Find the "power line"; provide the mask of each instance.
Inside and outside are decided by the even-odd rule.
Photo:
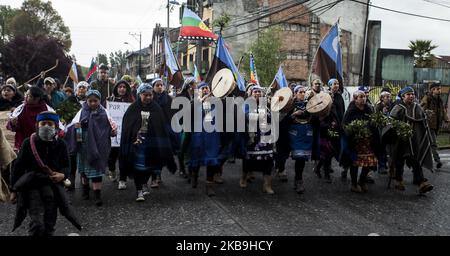
[[[448,8],[450,8],[450,5],[446,5],[442,3],[429,0],[423,0],[423,1],[433,4]]]
[[[261,15],[253,19],[251,19],[242,23],[233,25],[231,26],[236,27],[243,25],[248,24],[255,21],[259,20],[272,15],[283,11],[287,9],[301,5],[311,0],[305,0],[301,2],[296,1],[296,2],[290,5],[288,5],[284,7],[279,10],[267,13],[268,14]],[[229,28],[225,28],[224,30],[230,29],[232,27],[227,27]]]
[[[411,13],[400,11],[383,7],[374,5],[369,3],[357,1],[358,0],[348,0],[350,1],[361,4],[366,5],[370,5],[368,6],[372,7],[388,11],[401,14],[417,17],[423,18],[440,21],[449,22],[450,22],[450,20],[446,19],[439,18],[428,16]]]
[[[324,5],[316,8],[317,9],[309,9],[311,10],[305,12],[298,15],[295,15],[279,21],[274,23],[268,24],[267,26],[259,27],[255,29],[250,30],[224,37],[226,39],[253,32],[270,27],[276,25],[289,21],[314,12],[315,11],[321,11],[327,8],[329,9],[327,11],[332,8],[339,3],[343,1],[344,0],[337,0],[337,1],[330,3]]]

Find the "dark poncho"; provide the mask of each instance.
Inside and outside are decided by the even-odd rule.
[[[147,148],[148,152],[146,154],[146,166],[164,166],[173,158],[173,154],[167,128],[165,125],[167,122],[160,106],[153,101],[147,105],[143,105],[139,97],[138,100],[130,105],[124,115],[122,123],[122,130],[120,146],[120,155],[119,160],[120,170],[124,170],[127,174],[131,174],[136,154],[136,145],[133,144],[136,140],[142,123],[141,111],[145,111],[150,112],[150,115],[148,125],[148,131],[146,137],[150,143]]]
[[[22,104],[22,103],[24,99],[21,93],[19,92],[17,92],[13,98],[12,97],[11,101],[6,100],[1,97],[0,98],[0,111],[10,110],[11,108],[15,108]]]
[[[433,169],[433,163],[430,144],[431,144],[429,129],[424,111],[420,105],[416,103],[410,106],[405,105],[405,103],[401,102],[399,104],[395,105],[390,114],[394,118],[411,124],[414,132],[412,137],[407,141],[398,140],[394,147],[393,158],[395,160],[405,157],[411,156],[419,162],[421,166],[431,170]]]

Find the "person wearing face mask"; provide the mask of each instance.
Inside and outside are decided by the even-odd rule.
[[[16,133],[15,138],[14,150],[17,152],[20,148],[24,140],[32,134],[35,130],[35,121],[36,117],[40,112],[47,111],[54,111],[54,109],[49,106],[45,103],[45,98],[44,91],[37,87],[32,87],[25,93],[25,99],[24,103],[18,106],[12,113],[9,117],[9,120],[7,126],[8,129]],[[59,124],[59,128],[64,129],[61,122]]]
[[[402,100],[399,104],[395,105],[389,114],[394,119],[409,123],[412,127],[413,133],[412,137],[408,140],[404,140],[398,139],[394,147],[393,161],[395,162],[395,178],[396,182],[395,187],[397,190],[404,191],[406,188],[403,178],[403,174],[405,161],[408,166],[412,168],[413,174],[413,183],[419,187],[419,193],[423,194],[433,189],[433,187],[424,176],[422,167],[432,170],[433,166],[433,162],[431,150],[431,142],[428,125],[425,112],[421,106],[415,102],[415,96],[413,88],[409,87],[405,87],[400,92]]]
[[[0,87],[0,93],[1,91],[0,100],[0,111],[10,110],[14,110],[14,108],[18,107],[23,101],[23,96],[12,83],[8,83]]]
[[[130,103],[134,102],[134,97],[132,96],[131,89],[130,85],[125,80],[121,80],[116,83],[113,89],[113,94],[107,98],[107,101],[112,102],[119,102]],[[111,150],[108,161],[109,173],[109,177],[112,182],[117,181],[116,168],[116,163],[118,159],[119,155],[119,147],[112,147]],[[124,176],[124,177],[126,181],[126,176]]]
[[[147,83],[143,83],[138,87],[137,94],[138,98],[127,110],[124,115],[122,125],[123,125],[121,134],[119,162],[121,173],[123,169],[128,174],[134,174],[134,181],[137,195],[136,200],[138,202],[146,201],[144,196],[150,194],[147,184],[151,176],[155,178],[161,171],[162,167],[170,161],[173,155],[168,131],[165,125],[166,121],[164,114],[160,106],[154,100],[154,94],[152,86]]]
[[[72,222],[74,226],[81,230],[81,226],[74,215],[65,194],[63,182],[69,174],[69,158],[66,143],[62,140],[57,138],[57,134],[59,118],[55,112],[45,111],[37,115],[35,126],[36,132],[32,134],[30,138],[25,139],[17,157],[11,177],[12,190],[11,199],[12,203],[17,203],[17,207],[14,230],[20,226],[28,213],[31,220],[28,232],[32,236],[50,236],[54,234],[57,217],[57,210]]]
[[[111,146],[111,137],[115,137],[117,130],[117,126],[112,120],[107,110],[100,104],[101,96],[100,92],[96,90],[88,90],[86,97],[86,102],[83,103],[82,107],[72,121],[67,127],[66,138],[68,145],[70,154],[77,154],[77,164],[80,175],[83,188],[82,198],[88,201],[90,188],[89,181],[92,181],[92,185],[94,193],[96,206],[101,206],[103,203],[101,196],[102,182],[102,178],[106,170]]]

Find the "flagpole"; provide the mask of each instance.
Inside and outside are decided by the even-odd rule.
[[[339,17],[338,20],[329,30],[326,34],[321,40],[318,46],[314,55],[313,61],[311,65],[309,74],[308,79],[308,86],[312,86],[311,85],[312,80],[311,82],[312,71],[315,61],[317,55],[320,48],[320,46],[325,38],[326,38],[331,31],[331,28],[337,24],[339,24]],[[339,28],[338,30],[338,37],[339,35]],[[324,82],[323,80],[322,82]],[[340,38],[339,39],[340,41]]]

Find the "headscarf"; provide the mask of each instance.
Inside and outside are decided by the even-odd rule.
[[[86,98],[87,98],[93,95],[99,99],[101,99],[101,94],[98,90],[92,89],[90,89],[86,94]]]
[[[339,81],[337,79],[333,78],[331,78],[328,82],[328,87],[332,88],[331,87],[336,81]]]
[[[152,86],[155,87],[153,86],[157,83],[155,82],[161,81],[162,82],[164,81],[160,78],[155,78],[151,83]],[[164,86],[164,83],[163,84]]]
[[[188,85],[191,84],[191,83],[196,81],[196,78],[194,77],[187,77],[184,81],[184,83],[182,87],[182,90],[185,90]]]
[[[88,84],[86,81],[85,81],[80,81],[75,87],[75,93],[76,95],[79,88],[80,87],[85,87],[88,91],[90,88],[89,82]]]
[[[365,93],[369,92],[369,91],[368,87],[367,87],[363,85],[359,86],[358,89],[359,91],[363,91]]]
[[[365,95],[365,92],[361,90],[358,90],[354,92],[353,95],[353,99],[355,99],[360,95]]]
[[[137,92],[138,96],[140,94],[148,91],[152,91],[153,88],[152,85],[151,85],[147,83],[143,83],[138,87]]]
[[[410,86],[403,88],[400,92],[400,96],[402,97],[407,93],[414,93],[414,89],[411,87]]]
[[[294,93],[296,93],[301,89],[307,89],[305,87],[301,85],[297,85],[294,89]]]
[[[199,90],[203,88],[204,87],[208,87],[208,83],[206,82],[201,82],[198,87]]]

